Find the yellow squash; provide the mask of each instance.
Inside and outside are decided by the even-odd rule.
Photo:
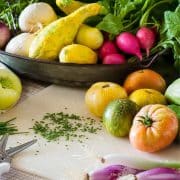
[[[86,4],[79,1],[76,1],[72,0],[71,3],[70,3],[66,5],[64,5],[62,0],[56,0],[56,4],[60,9],[62,11],[66,14],[69,14],[73,12],[84,5]]]
[[[76,42],[79,44],[84,45],[90,48],[95,50],[101,47],[103,43],[104,40],[103,35],[100,30],[96,29],[98,28],[88,26],[84,24],[83,23],[80,27],[78,32],[76,36]]]
[[[61,51],[59,56],[60,62],[64,63],[68,63],[85,64],[96,64],[97,62],[97,55],[94,51],[87,47],[83,45],[77,44],[73,44],[71,45],[65,46]]]
[[[59,52],[60,52],[63,47],[72,43],[77,33],[80,26],[84,21],[86,19],[89,17],[94,16],[100,13],[102,7],[100,4],[96,3],[91,3],[80,8],[69,15],[65,17],[55,21],[47,26],[41,31],[40,32],[33,41],[31,45],[29,53],[29,57],[37,59],[51,60],[55,60],[58,59]]]

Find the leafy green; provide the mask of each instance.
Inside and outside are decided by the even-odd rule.
[[[176,114],[179,120],[180,120],[180,106],[176,105],[172,104],[174,105],[169,105],[168,107],[173,110]]]
[[[177,0],[102,0],[101,3],[107,10],[109,12],[104,18],[97,26],[99,29],[108,32],[108,33],[116,35],[123,31],[129,31],[134,32],[139,26],[143,26],[151,24],[152,25],[156,25],[163,21],[163,14],[165,10],[173,9],[178,4]],[[157,14],[154,10],[156,9],[159,8]],[[110,29],[110,25],[111,23],[111,27]]]
[[[175,61],[175,66],[179,72],[180,74],[180,5],[179,5],[174,12],[170,11],[166,11],[164,14],[164,23],[163,27],[161,31],[161,41],[158,46],[160,46],[164,48],[171,48],[173,52]]]

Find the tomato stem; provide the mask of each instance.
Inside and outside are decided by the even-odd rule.
[[[102,86],[102,88],[106,88],[111,86],[108,84],[106,84]]]
[[[138,116],[143,120],[139,120],[139,122],[140,122],[146,126],[147,127],[151,127],[153,122],[153,120],[147,115],[143,116]]]

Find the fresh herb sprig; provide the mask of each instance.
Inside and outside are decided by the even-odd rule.
[[[13,118],[9,120],[4,122],[0,122],[0,137],[1,135],[10,134],[11,135],[19,133],[18,132],[18,131],[17,127],[13,124],[12,125],[12,121],[16,119],[17,118]]]
[[[1,0],[0,3],[0,20],[5,22],[10,28],[11,29],[15,31],[17,31],[19,26],[18,25],[18,18],[22,10],[28,5],[35,2],[38,2],[38,0],[28,0],[30,1],[24,0],[11,0],[7,1],[5,0]]]

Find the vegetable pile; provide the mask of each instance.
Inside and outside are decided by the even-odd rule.
[[[85,97],[85,103],[92,114],[102,119],[104,126],[108,133],[114,136],[119,137],[129,136],[130,144],[136,149],[142,151],[151,153],[159,151],[168,147],[174,142],[179,142],[180,134],[180,121],[179,117],[180,107],[180,94],[179,90],[180,90],[179,78],[167,87],[164,79],[161,75],[150,69],[143,69],[131,73],[126,77],[123,86],[110,82],[98,82],[92,85],[87,91]]]
[[[4,48],[7,52],[24,56],[29,56],[30,58],[51,61],[58,61],[64,63],[91,64],[101,63],[104,64],[123,64],[129,62],[129,60],[143,60],[150,56],[154,55],[164,49],[171,49],[174,55],[175,66],[179,71],[180,67],[180,31],[179,33],[180,11],[179,0],[136,0],[130,1],[118,0],[102,0],[98,1],[92,0],[85,1],[65,0],[57,0],[54,2],[33,0],[28,2],[21,0],[16,0],[14,3],[3,1],[0,5],[1,12],[0,19],[6,23],[12,31],[16,32],[20,30],[20,33],[28,33],[34,38],[30,41],[27,35],[27,39],[23,38],[18,34],[18,38],[13,37],[13,40],[17,45],[16,49],[12,44],[12,40],[7,44],[8,48]],[[1,46],[2,49],[9,39],[8,30],[4,30],[6,35]],[[20,49],[23,43],[25,44],[23,53]],[[78,53],[83,51],[83,55]],[[158,13],[156,10],[158,7]]]

